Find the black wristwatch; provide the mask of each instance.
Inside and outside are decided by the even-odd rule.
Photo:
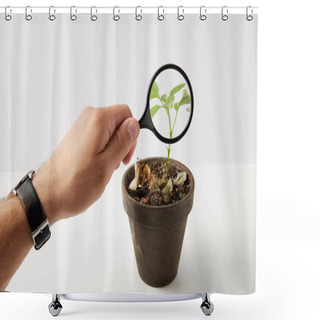
[[[35,250],[38,250],[50,239],[51,233],[48,220],[45,214],[36,191],[33,186],[32,181],[35,172],[36,171],[32,170],[27,173],[12,191],[13,194],[18,196],[20,200],[27,217],[31,230],[31,234],[33,241]]]

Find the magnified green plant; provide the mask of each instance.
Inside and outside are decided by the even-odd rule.
[[[153,106],[150,111],[152,119],[160,109],[164,109],[168,117],[169,125],[169,131],[170,129],[169,135],[170,139],[172,139],[180,107],[184,105],[187,106],[191,104],[191,99],[188,90],[184,89],[180,101],[175,102],[175,95],[181,90],[185,87],[186,83],[182,83],[176,86],[171,90],[169,95],[165,94],[160,95],[158,83],[154,82],[151,90],[150,99],[159,99],[160,103]],[[170,166],[170,158],[171,144],[165,147],[167,148],[167,163],[166,172],[163,178],[163,182],[165,180]],[[187,107],[185,111],[190,112],[190,107]],[[173,124],[171,116],[173,113],[174,119]],[[175,115],[173,111],[171,115],[171,111],[175,110]]]

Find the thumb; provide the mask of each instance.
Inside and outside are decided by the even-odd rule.
[[[128,118],[120,124],[114,132],[105,149],[103,152],[105,155],[108,166],[114,169],[118,167],[120,163],[130,151],[134,145],[139,134],[140,129],[139,124],[137,120],[133,118]]]

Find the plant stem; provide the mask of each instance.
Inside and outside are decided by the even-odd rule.
[[[167,161],[166,176],[169,170],[170,162],[170,158],[171,144],[168,145]]]
[[[169,109],[166,109],[167,115],[168,115],[170,131],[170,139],[172,139],[173,132],[176,122],[178,111],[177,109],[176,112],[174,123],[172,128],[171,126],[171,122],[170,111]],[[170,160],[171,144],[169,144],[167,148],[168,153],[167,154],[167,162],[166,171],[164,176],[162,182],[164,182],[167,176],[170,166]]]
[[[177,111],[176,109],[176,113],[174,123],[172,130],[172,135],[175,127],[175,126],[177,118],[179,108]],[[169,137],[172,138],[172,137],[173,136]]]
[[[168,173],[170,165],[170,158],[171,144],[169,144],[167,150],[168,150],[167,159],[167,166],[165,175],[163,180],[165,179]],[[176,113],[174,122],[172,130],[170,130],[170,139],[172,139],[173,132],[175,127],[178,111],[177,109],[176,112]]]
[[[167,162],[166,171],[163,177],[162,182],[162,184],[165,180],[167,176],[169,170],[170,164],[170,158],[171,144],[169,144],[167,148]]]
[[[165,109],[167,113],[169,121],[170,135],[170,139],[172,134],[171,124],[171,120],[170,113],[169,109]]]
[[[168,147],[167,163],[166,174],[166,176],[169,170],[170,162],[170,158],[171,144],[169,144]],[[172,129],[171,130],[171,125],[170,128],[170,139],[172,139],[173,132],[175,124],[174,122],[174,125]],[[176,115],[177,117],[177,113],[176,111]],[[176,118],[175,116],[175,120],[176,122]]]
[[[168,151],[167,156],[167,162],[166,171],[164,176],[162,180],[162,182],[164,182],[167,176],[169,170],[170,164],[170,158],[171,144],[169,144],[167,148]],[[170,140],[172,137],[172,132],[173,132],[171,128],[171,124],[170,111],[166,109],[169,121],[170,131]]]

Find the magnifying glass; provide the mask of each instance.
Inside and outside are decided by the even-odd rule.
[[[191,123],[193,112],[193,94],[191,84],[185,72],[179,66],[172,64],[166,64],[157,70],[150,83],[147,98],[145,111],[139,121],[140,129],[145,128],[151,130],[159,140],[165,143],[170,144],[178,142],[186,133]]]

